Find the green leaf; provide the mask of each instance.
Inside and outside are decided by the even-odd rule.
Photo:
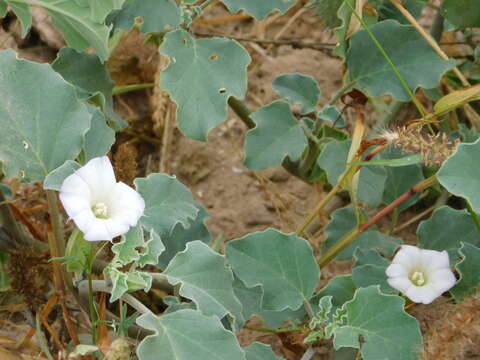
[[[397,293],[397,291],[390,287],[387,281],[386,271],[387,265],[364,264],[364,265],[355,266],[352,271],[352,279],[357,288],[364,288],[373,285],[378,285],[383,293]]]
[[[181,296],[193,300],[200,311],[206,315],[213,315],[218,316],[221,320],[225,315],[230,314],[235,318],[237,326],[240,327],[243,323],[242,308],[241,304],[234,294],[232,285],[233,281],[233,275],[231,271],[225,264],[225,258],[214,251],[205,244],[200,241],[194,241],[188,243],[185,250],[177,254],[170,262],[168,266],[163,273],[172,285],[176,285],[181,284],[179,292]]]
[[[0,0],[0,18],[6,17],[5,16],[7,12],[7,5],[4,0]]]
[[[226,255],[235,273],[249,288],[259,285],[263,287],[264,295],[261,308],[269,310],[282,310],[288,308],[295,310],[301,307],[304,301],[308,301],[316,287],[320,277],[320,272],[311,248],[307,241],[292,234],[288,235],[273,229],[267,229],[266,231],[250,234],[242,238],[228,242],[226,248]]]
[[[159,349],[161,349],[161,360],[190,360],[194,359],[205,360],[245,360],[245,355],[232,332],[225,330],[218,318],[205,316],[201,312],[192,310],[180,310],[157,318],[153,313],[144,314],[137,319],[137,324],[149,330],[155,331],[155,335],[147,336],[140,344],[137,349],[138,359],[147,360],[159,360]]]
[[[3,292],[9,291],[11,282],[9,277],[6,271],[6,267],[8,263],[9,259],[9,258],[8,254],[4,253],[0,253],[0,293]]]
[[[115,255],[112,262],[118,262],[122,265],[126,265],[132,262],[140,259],[140,254],[136,247],[142,247],[144,244],[144,236],[143,232],[142,227],[137,225],[137,226],[132,228],[125,234],[121,236],[121,241],[113,245],[111,249]]]
[[[114,113],[112,91],[115,85],[110,76],[106,67],[95,54],[81,53],[69,48],[62,48],[52,65],[53,69],[62,75],[65,80],[75,86],[77,90],[77,94],[80,99],[90,99],[96,95],[100,98],[99,102],[103,110],[108,118],[117,123],[118,128],[122,128],[126,126],[126,122]]]
[[[441,167],[437,174],[437,178],[441,185],[445,187],[449,192],[457,196],[465,198],[471,205],[475,212],[480,213],[480,197],[477,195],[480,194],[480,167],[476,166],[480,153],[480,139],[470,144],[463,143],[459,144],[455,152]]]
[[[127,282],[128,276],[127,274],[122,272],[115,268],[108,266],[104,269],[104,274],[109,277],[109,278],[112,283],[112,287],[110,299],[110,303],[112,303],[119,299],[123,295],[128,291],[128,286]]]
[[[81,149],[84,135],[89,127],[90,115],[86,106],[77,99],[74,88],[64,80],[48,64],[40,64],[17,59],[14,52],[10,50],[0,52],[0,125],[4,136],[0,144],[0,159],[3,163],[5,175],[11,177],[19,177],[25,182],[41,181],[52,171],[62,165],[68,160],[76,158]]]
[[[0,191],[6,199],[10,200],[11,199],[12,199],[14,195],[11,188],[8,185],[0,183]]]
[[[165,247],[159,235],[158,236],[153,229],[150,233],[150,238],[144,245],[144,250],[142,251],[138,260],[138,264],[141,268],[147,265],[157,265],[159,257],[165,249]]]
[[[377,5],[375,2],[369,2],[369,5],[375,6],[379,14],[381,20],[390,19],[396,20],[402,24],[409,24],[409,22],[401,12],[388,0],[379,0]],[[407,10],[414,18],[419,18],[423,9],[425,5],[422,0],[404,0],[402,4]]]
[[[21,17],[25,35],[31,24],[31,14],[27,19],[27,6],[32,5],[44,8],[50,15],[54,26],[61,31],[68,45],[78,51],[82,51],[88,47],[92,46],[96,51],[101,60],[104,61],[108,58],[109,53],[108,48],[109,29],[103,22],[96,22],[92,17],[92,10],[87,4],[76,1],[66,0],[6,0],[7,4],[10,5],[16,14]],[[107,11],[105,7],[103,12]]]
[[[190,225],[189,221],[196,218],[198,211],[190,191],[174,177],[163,174],[152,174],[145,178],[137,178],[134,182],[137,190],[145,200],[145,210],[140,222],[146,229],[152,229],[161,237],[165,237],[172,231],[176,224],[181,223],[185,228]]]
[[[351,140],[345,140],[343,141],[332,141],[326,144],[317,160],[317,165],[326,171],[328,180],[333,186],[338,182],[338,178],[343,174],[346,169],[346,165],[349,149],[351,144]],[[365,167],[360,169],[360,173],[358,191],[358,197],[359,201],[364,202],[370,207],[374,207],[379,205],[382,199],[382,195],[387,177],[385,169],[378,166],[376,167]]]
[[[416,164],[417,165],[411,165],[400,167],[386,167],[387,174],[387,178],[383,195],[383,200],[388,204],[390,203],[410,189],[410,188],[425,179],[420,165]],[[381,153],[381,159],[394,159],[405,156],[396,148],[390,148]],[[419,193],[397,207],[398,211],[402,211],[414,204],[419,200]]]
[[[115,133],[107,124],[104,116],[100,110],[96,108],[90,107],[93,111],[90,128],[86,134],[83,147],[85,156],[85,161],[88,161],[94,158],[106,155],[110,150],[115,141]]]
[[[348,260],[352,258],[354,253],[357,248],[369,249],[374,248],[378,250],[387,256],[391,256],[402,241],[399,239],[379,232],[375,230],[370,230],[365,232],[356,239],[334,259],[338,261]],[[346,207],[335,210],[332,214],[331,220],[325,229],[327,240],[323,243],[322,251],[325,251],[338,241],[342,237],[357,226],[357,220],[353,209],[350,205]]]
[[[441,10],[444,17],[452,24],[459,28],[476,27],[480,27],[480,13],[478,10],[478,3],[474,0],[445,0],[442,4]]]
[[[162,73],[161,85],[164,90],[170,93],[172,99],[177,105],[177,122],[180,129],[185,135],[193,139],[205,141],[210,130],[227,118],[227,102],[230,95],[243,100],[247,87],[247,67],[250,62],[250,57],[244,48],[234,41],[222,38],[201,39],[197,40],[184,30],[177,30],[166,34],[160,49],[161,53],[168,57],[170,61],[169,65]]]
[[[385,20],[369,28],[387,53],[409,87],[413,92],[419,87],[430,89],[438,86],[441,78],[446,71],[454,67],[456,62],[452,60],[445,61],[439,57],[413,26],[400,24],[393,20]],[[362,30],[354,34],[351,39],[351,46],[347,53],[347,63],[350,80],[356,81],[356,87],[372,96],[392,95],[394,99],[402,101],[409,101],[410,97],[404,89],[395,74],[366,31]]]
[[[317,118],[325,121],[329,121],[333,125],[334,123],[336,127],[343,128],[345,125],[345,120],[342,115],[342,113],[338,110],[339,109],[335,106],[330,105],[325,107],[317,113]],[[343,138],[333,137],[336,139],[340,140],[344,140],[348,137]],[[343,133],[336,129],[335,129],[338,132]]]
[[[344,0],[314,0],[313,4],[316,10],[317,14],[320,18],[325,24],[328,28],[332,29],[341,25],[341,22],[337,15],[338,12]]]
[[[152,283],[152,277],[150,274],[136,270],[134,266],[127,272],[121,272],[118,268],[122,264],[118,263],[115,264],[111,263],[103,271],[105,277],[112,283],[112,287],[110,299],[110,304],[121,298],[124,294],[130,291],[137,291],[143,289],[146,293],[150,290]]]
[[[319,293],[312,298],[311,302],[316,305],[319,299],[328,296],[332,296],[332,304],[334,310],[353,298],[356,288],[355,284],[353,283],[351,275],[339,275],[330,280],[326,286],[321,289]],[[317,311],[316,307],[313,308]]]
[[[421,222],[417,230],[417,235],[419,239],[419,247],[434,250],[440,251],[447,250],[452,262],[458,257],[457,251],[462,246],[462,242],[471,244],[476,246],[480,245],[480,233],[477,228],[470,215],[466,210],[457,210],[447,206],[442,206],[434,211],[431,217],[427,220]]]
[[[468,243],[462,243],[462,246],[459,251],[462,258],[462,260],[455,266],[457,271],[460,275],[460,279],[454,287],[450,291],[458,303],[461,301],[467,296],[475,293],[480,285],[480,250],[479,248]]]
[[[243,10],[250,14],[258,20],[262,19],[274,11],[278,10],[283,14],[292,6],[296,3],[297,0],[264,0],[260,1],[256,0],[221,0],[227,7],[230,12],[237,12]]]
[[[284,358],[276,356],[271,347],[271,346],[258,342],[254,342],[248,346],[244,348],[246,357],[246,360],[280,360]]]
[[[102,23],[105,19],[109,13],[110,13],[114,10],[121,9],[123,4],[125,0],[104,0],[100,1],[96,0],[88,0],[90,6],[91,12],[91,19],[98,23]]]
[[[251,117],[258,125],[247,133],[245,143],[245,151],[246,155],[245,164],[248,168],[255,171],[277,166],[281,165],[283,161],[287,156],[294,160],[300,157],[307,143],[306,138],[298,120],[293,115],[288,104],[282,101],[275,101],[252,114]]]
[[[67,160],[64,164],[59,167],[48,174],[45,179],[43,185],[44,189],[49,190],[53,190],[60,191],[63,181],[81,167],[78,163],[72,160]]]
[[[204,208],[196,203],[198,210],[198,214],[194,220],[189,220],[188,227],[185,227],[179,222],[169,234],[163,234],[162,241],[165,246],[165,251],[160,255],[157,266],[164,270],[172,258],[178,253],[185,250],[186,244],[192,241],[199,240],[207,244],[213,239],[204,222],[210,217]]]
[[[423,162],[423,156],[420,154],[413,154],[402,157],[393,159],[369,160],[371,161],[360,161],[352,162],[351,164],[366,166],[379,166],[396,167],[400,167],[417,164]]]
[[[278,94],[289,101],[291,104],[302,105],[301,114],[305,115],[314,111],[319,99],[320,93],[320,88],[317,82],[313,77],[297,73],[293,73],[289,74],[284,74],[275,78],[272,83],[273,90]]]
[[[376,286],[358,289],[353,299],[344,305],[346,312],[346,324],[334,329],[334,346],[336,350],[342,347],[351,347],[360,349],[362,358],[366,360],[380,359],[399,360],[417,360],[422,350],[422,338],[418,322],[415,318],[407,314],[404,310],[405,301],[401,297],[382,294]],[[361,345],[359,339],[360,335],[363,339]]]
[[[141,31],[145,33],[163,32],[170,27],[177,27],[181,22],[181,11],[180,9],[174,0],[126,0],[121,10],[112,15],[110,19],[113,23],[115,27],[127,30],[131,29],[133,25],[137,23],[136,18],[139,17],[144,21],[139,26]]]
[[[262,308],[262,303],[263,293],[262,286],[260,285],[250,288],[246,287],[244,283],[236,276],[234,276],[234,284],[233,282],[234,293],[241,303],[243,308],[242,312],[245,320],[249,320],[254,315],[259,316],[269,328],[277,328],[287,321],[299,319],[306,316],[306,312],[303,307],[301,307],[295,311],[288,309],[277,311],[266,310]]]

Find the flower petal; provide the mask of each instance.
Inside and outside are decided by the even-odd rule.
[[[411,282],[407,277],[399,276],[401,277],[396,277],[388,278],[387,281],[390,286],[395,289],[403,293],[406,293],[410,287],[414,286]]]
[[[104,156],[91,159],[88,163],[75,172],[89,187],[91,194],[91,205],[92,205],[98,202],[108,202],[109,196],[116,183],[116,181],[112,165],[108,157]]]
[[[96,219],[91,210],[92,209],[86,209],[76,214],[72,219],[75,223],[76,225],[84,234],[88,232],[95,222]]]
[[[145,208],[145,204],[144,200],[139,193],[132,188],[122,182],[118,182],[115,186],[112,192],[112,199],[109,205],[110,205],[111,219],[114,220],[128,223],[131,227],[136,226],[138,221],[143,214]]]
[[[77,214],[83,211],[91,210],[90,202],[88,197],[81,194],[70,193],[66,192],[60,192],[59,196],[63,206],[66,212],[70,218],[75,218]]]
[[[401,264],[392,264],[388,266],[386,270],[386,275],[389,277],[397,277],[402,276],[407,277],[408,275],[408,270]]]
[[[420,249],[414,246],[406,245],[402,245],[400,249],[395,256],[391,262],[395,264],[400,264],[404,266],[408,270],[412,269],[418,266],[421,254]]]
[[[455,285],[457,280],[450,268],[444,269],[438,269],[429,274],[428,284],[434,287],[441,293],[443,293],[450,289]]]
[[[421,261],[425,269],[432,270],[443,268],[449,268],[450,266],[449,257],[447,252],[445,251],[440,252],[438,251],[425,249],[421,249]]]
[[[130,227],[128,223],[111,219],[106,219],[105,221],[104,219],[105,225],[105,226],[108,232],[112,239],[116,237],[124,234],[127,233]]]
[[[431,286],[431,284],[427,284],[427,285],[420,287],[417,288],[418,290],[419,297],[417,302],[425,304],[429,304],[431,303],[443,293],[438,291],[435,287]]]
[[[106,220],[93,217],[95,218],[84,234],[84,239],[88,241],[111,241],[113,238],[109,232],[106,224]]]

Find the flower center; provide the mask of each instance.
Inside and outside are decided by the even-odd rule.
[[[93,205],[92,210],[95,217],[99,218],[104,219],[108,218],[108,208],[106,204],[102,202],[96,203],[98,204]]]
[[[418,286],[422,286],[425,285],[426,281],[424,274],[420,271],[415,271],[411,274],[410,279],[414,285]]]

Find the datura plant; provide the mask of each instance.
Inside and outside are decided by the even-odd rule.
[[[89,338],[76,336],[75,324],[67,322],[67,335],[72,342],[65,350],[73,355],[112,359],[104,348],[105,329],[116,339],[109,348],[120,353],[116,359],[127,359],[132,348],[139,360],[280,359],[270,346],[257,342],[242,348],[236,336],[243,328],[275,334],[291,333],[304,351],[298,358],[313,359],[322,346],[341,359],[421,359],[424,349],[416,308],[428,311],[429,304],[459,303],[475,294],[480,284],[480,135],[478,49],[475,45],[475,27],[480,27],[480,7],[476,0],[445,0],[433,3],[417,0],[137,0],[0,0],[0,16],[17,16],[24,36],[29,33],[34,9],[43,8],[67,43],[51,64],[22,60],[13,49],[0,50],[0,174],[3,179],[16,179],[25,184],[42,182],[49,207],[48,243],[56,293],[72,297],[89,317]],[[117,181],[109,156],[117,134],[127,130],[128,123],[114,112],[114,95],[131,90],[114,86],[106,65],[121,36],[133,28],[146,34],[167,62],[156,85],[176,104],[176,125],[185,137],[205,142],[210,131],[227,119],[228,107],[249,128],[244,139],[244,165],[253,172],[281,166],[298,178],[325,194],[289,234],[272,228],[227,241],[224,248],[212,237],[206,225],[207,211],[177,178],[163,173],[150,173],[128,185]],[[343,85],[328,103],[319,104],[320,86],[313,77],[299,73],[281,74],[271,84],[279,99],[251,110],[244,103],[248,87],[247,70],[252,58],[243,45],[228,36],[199,36],[192,27],[207,9],[220,4],[233,14],[242,11],[255,22],[296,7],[317,13],[319,26],[330,27],[336,42],[331,55],[344,61]],[[11,211],[11,188],[0,185],[0,291],[9,288],[7,269],[23,246],[41,250],[46,247],[15,221]],[[445,30],[472,49],[472,54],[460,60],[450,59],[439,44]],[[324,280],[320,270],[343,260],[351,272]],[[436,18],[429,30],[416,21],[423,8],[429,8]],[[393,121],[401,108],[410,105],[412,116],[399,124]],[[396,234],[399,228],[417,229],[406,245]],[[366,106],[388,115],[367,117]],[[159,305],[153,308],[139,290],[151,295]],[[335,197],[345,205],[334,210],[329,206]],[[253,315],[262,321],[260,327],[249,326]],[[349,96],[354,100],[346,107],[339,104]]]

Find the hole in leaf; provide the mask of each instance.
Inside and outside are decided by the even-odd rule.
[[[212,54],[209,58],[212,60],[217,60],[219,57],[219,55],[217,54]]]
[[[176,57],[172,57],[171,59],[172,63],[176,63]]]
[[[220,88],[219,91],[220,94],[223,94],[227,92],[227,89],[225,88]]]
[[[20,177],[23,178],[25,177],[25,171],[22,169],[20,169],[19,172],[18,171]]]
[[[138,16],[136,17],[135,17],[134,21],[136,25],[142,25],[144,23],[144,19],[142,17]]]
[[[22,144],[24,148],[24,149],[28,149],[29,147],[29,145],[27,141],[23,140],[22,139]]]
[[[187,40],[186,39],[182,39],[182,42],[185,46],[187,44]]]

